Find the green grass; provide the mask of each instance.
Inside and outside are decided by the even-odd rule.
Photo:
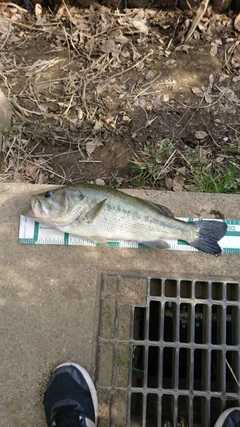
[[[220,162],[215,160],[215,157],[209,147],[197,147],[193,149],[188,147],[183,149],[178,149],[179,141],[174,142],[167,138],[156,144],[152,141],[145,145],[144,149],[136,154],[133,162],[130,166],[133,171],[133,184],[138,187],[155,186],[157,189],[160,182],[163,189],[165,177],[170,177],[173,181],[179,168],[185,168],[187,172],[181,172],[184,176],[185,180],[184,184],[193,186],[193,191],[199,191],[207,193],[225,193],[240,194],[240,168],[235,162],[234,157],[231,158],[228,156]]]
[[[104,307],[102,315],[103,317],[109,315],[110,311],[110,305],[108,304]]]
[[[151,185],[157,181],[160,177],[162,173],[164,166],[171,156],[173,155],[175,150],[174,145],[170,139],[166,138],[161,141],[162,142],[156,143],[152,140],[145,145],[143,151],[139,151],[135,156],[134,161],[130,165],[134,172],[133,181],[137,187],[142,187],[146,185]]]
[[[221,170],[217,169],[207,172],[203,170],[199,169],[192,170],[189,174],[186,175],[186,180],[198,187],[200,191],[208,193],[240,193],[240,181],[238,181],[236,174],[237,170],[236,169],[236,165],[231,165],[230,167]]]
[[[118,353],[117,358],[117,364],[125,367],[128,367],[129,363],[129,359],[125,356],[124,356],[120,353]],[[134,367],[132,367],[132,372],[140,373],[144,373],[144,372],[141,368],[137,367],[132,366]],[[133,356],[133,361],[134,359],[134,354]]]
[[[122,355],[121,353],[118,353],[117,358],[117,364],[120,365],[127,367],[129,363],[129,361],[127,357]]]

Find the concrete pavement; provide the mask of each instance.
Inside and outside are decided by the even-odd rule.
[[[28,208],[31,193],[47,188],[42,186],[15,183],[8,184],[0,183],[0,237],[1,241],[0,262],[0,328],[1,332],[0,399],[0,427],[46,427],[42,403],[43,393],[50,374],[56,365],[64,361],[71,360],[81,364],[94,376],[100,285],[101,272],[154,272],[164,274],[191,276],[212,276],[224,279],[240,280],[240,266],[239,255],[224,255],[217,257],[202,253],[166,251],[107,248],[33,245],[18,245],[19,216],[22,210]],[[166,205],[174,212],[175,216],[182,216],[214,218],[220,215],[228,219],[239,219],[240,195],[211,195],[196,193],[181,193],[135,190],[128,193]]]

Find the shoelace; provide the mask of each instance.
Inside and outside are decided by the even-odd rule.
[[[86,427],[86,422],[84,417],[76,410],[72,406],[68,406],[68,407],[59,410],[53,420],[50,427]]]

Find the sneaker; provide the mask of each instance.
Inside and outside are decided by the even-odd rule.
[[[240,408],[236,407],[234,408],[230,408],[224,411],[220,416],[216,422],[214,427],[240,427]]]
[[[96,390],[91,378],[86,370],[78,364],[69,362],[61,364],[54,371],[48,383],[46,391],[44,395],[44,408],[48,427],[95,427],[97,420],[97,407],[98,403]]]

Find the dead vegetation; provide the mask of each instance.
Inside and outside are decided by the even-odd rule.
[[[188,42],[184,41],[194,20],[194,11],[160,11],[153,9],[139,9],[113,10],[96,4],[87,9],[68,8],[65,3],[55,12],[41,10],[41,5],[36,5],[34,15],[11,3],[1,3],[0,28],[1,60],[0,67],[1,87],[12,103],[14,111],[11,131],[3,140],[0,176],[2,180],[17,180],[35,183],[100,182],[116,186],[146,186],[177,191],[188,190],[239,192],[239,163],[240,52],[238,22],[234,16],[217,15],[209,8]]]

